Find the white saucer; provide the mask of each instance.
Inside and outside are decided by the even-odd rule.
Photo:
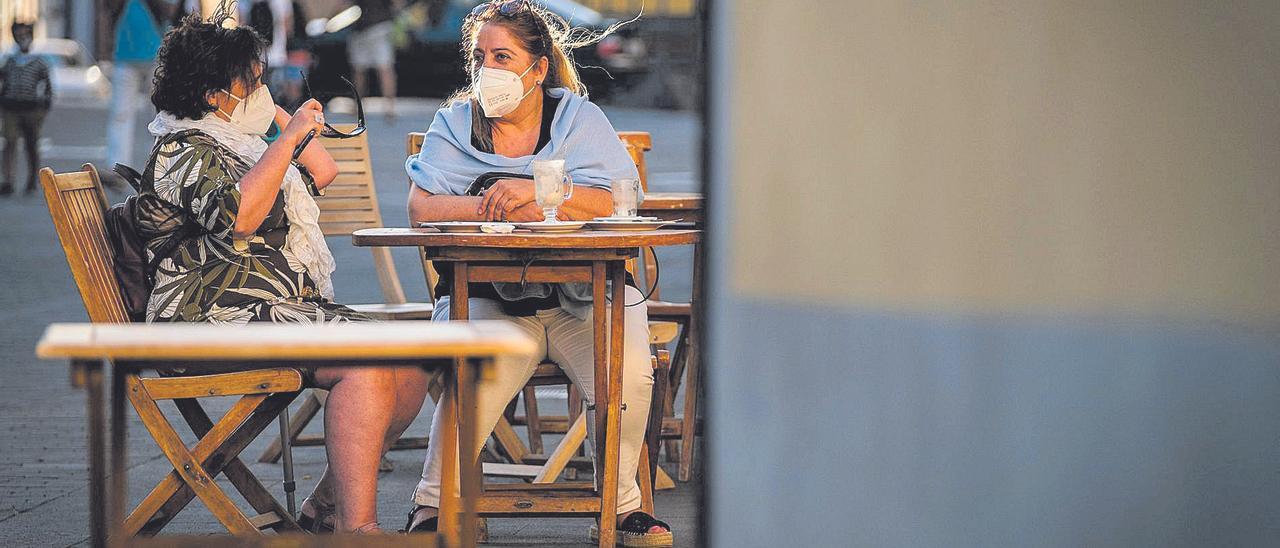
[[[616,216],[607,216],[605,217],[597,217],[593,219],[593,221],[606,222],[645,222],[658,220],[658,217],[648,216],[622,217]]]
[[[443,222],[427,222],[419,223],[419,227],[434,228],[442,232],[451,233],[477,233],[481,232],[481,226],[488,223],[482,222],[460,221],[445,221]]]
[[[570,232],[582,229],[587,223],[580,221],[559,221],[551,223],[542,222],[515,223],[516,228],[526,229],[535,232],[553,233]]]
[[[642,221],[632,220],[598,220],[587,223],[589,227],[595,230],[616,231],[644,231],[655,230],[673,222],[674,221],[654,220],[646,220]]]

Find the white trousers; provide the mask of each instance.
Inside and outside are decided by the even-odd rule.
[[[110,169],[117,163],[128,165],[143,172],[143,166],[135,164],[133,156],[133,145],[137,113],[144,89],[149,89],[155,68],[155,64],[147,63],[117,62],[114,66],[111,77],[112,91],[109,112],[109,122],[107,130],[107,162],[106,169]]]
[[[580,390],[586,402],[594,404],[594,374],[593,333],[591,317],[584,321],[559,308],[537,312],[535,316],[521,317],[509,316],[502,311],[498,302],[490,299],[469,299],[469,315],[470,319],[501,319],[510,321],[538,341],[539,350],[531,359],[496,363],[497,377],[479,384],[478,398],[480,439],[486,438],[496,425],[506,406],[524,387],[541,361],[549,360],[558,364]],[[654,379],[650,355],[647,304],[642,303],[624,310],[623,386],[620,459],[618,489],[618,514],[640,508],[641,494],[636,478],[640,452],[643,446]],[[439,507],[442,463],[439,444],[430,443],[421,479],[414,494],[415,504]],[[448,321],[449,297],[442,297],[435,305],[432,321]],[[442,439],[441,405],[437,405],[431,423],[430,440]],[[642,294],[632,286],[625,289],[625,304],[641,302]],[[590,438],[594,440],[594,417],[588,414]]]

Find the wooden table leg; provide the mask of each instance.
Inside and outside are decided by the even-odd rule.
[[[606,548],[613,546],[616,533],[616,483],[610,484],[607,475],[610,453],[605,449],[611,445],[608,433],[608,420],[610,406],[609,375],[611,371],[608,358],[608,311],[606,285],[608,277],[608,263],[604,261],[592,261],[593,317],[594,393],[595,445],[597,472],[595,476],[596,489],[601,499],[599,522],[599,547]],[[614,469],[616,479],[616,463]]]
[[[106,547],[107,532],[106,525],[106,508],[105,439],[106,425],[103,387],[103,365],[101,361],[89,360],[75,360],[71,363],[73,374],[73,383],[85,387],[87,394],[88,440],[89,448],[89,484],[90,544],[95,548]]]
[[[125,387],[125,378],[129,373],[123,368],[114,368],[111,377],[111,398],[110,402],[111,454],[110,499],[107,529],[109,544],[123,546],[128,541],[123,536],[123,526],[127,500],[126,454],[127,450],[127,423],[125,417],[125,402],[127,398]]]
[[[618,507],[617,486],[620,480],[620,448],[622,404],[622,386],[624,374],[625,288],[625,261],[610,261],[608,265],[612,293],[609,305],[608,380],[608,398],[605,410],[606,420],[602,453],[604,457],[603,472],[605,489],[602,493],[602,520],[599,543],[601,548],[614,546],[616,535],[615,525]]]
[[[691,301],[692,311],[688,327],[689,333],[685,355],[686,383],[685,381],[678,478],[682,481],[689,481],[691,477],[697,433],[696,428],[697,404],[700,388],[700,358],[701,332],[700,320],[702,303],[703,253],[703,243],[695,244]]]
[[[459,359],[444,377],[444,396],[439,404],[445,406],[443,415],[446,425],[453,425],[440,430],[447,435],[441,450],[444,458],[442,469],[440,518],[439,525],[447,546],[474,546],[476,539],[474,519],[469,525],[464,518],[466,501],[458,498],[464,485],[463,471],[476,455],[463,452],[474,450],[474,441],[469,444],[464,440],[475,438],[474,424],[463,424],[463,417],[467,414],[464,405],[470,406],[475,404],[474,397],[467,399],[462,394],[463,377],[470,366],[463,360]],[[468,265],[464,262],[454,263],[454,275],[450,300],[450,321],[466,321],[469,315],[468,300]],[[471,391],[474,391],[474,377],[472,380]]]
[[[479,408],[477,400],[477,383],[479,370],[485,367],[485,360],[468,359],[458,371],[457,383],[458,387],[458,425],[459,431],[461,506],[460,522],[461,546],[468,548],[476,545],[478,527],[476,511],[478,500],[482,493],[482,469],[480,464],[477,428]]]
[[[460,475],[457,403],[458,399],[457,370],[456,361],[454,366],[443,371],[441,377],[443,389],[438,405],[442,406],[441,420],[445,422],[445,427],[440,429],[441,439],[431,441],[441,443],[441,479],[438,530],[447,546],[456,546],[460,544],[458,513],[460,504],[458,499]]]

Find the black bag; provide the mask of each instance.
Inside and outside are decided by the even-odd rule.
[[[154,193],[153,174],[156,154],[161,145],[190,135],[192,130],[169,135],[159,142],[153,150],[144,175],[124,165],[116,164],[115,169],[138,193],[109,208],[104,217],[107,236],[113,255],[113,269],[129,319],[135,322],[145,321],[147,304],[154,287],[156,270],[160,261],[167,257],[187,238],[199,232],[202,227],[190,218],[183,209],[164,200]],[[148,249],[152,252],[155,260],[147,261]]]
[[[479,196],[486,190],[501,179],[519,179],[534,180],[533,176],[529,175],[504,172],[486,172],[475,179],[468,187],[465,194],[469,196]]]

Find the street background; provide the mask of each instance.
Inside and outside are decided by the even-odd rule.
[[[38,337],[48,323],[87,320],[41,194],[0,198],[0,281],[0,355],[6,356],[0,367],[0,544],[12,546],[67,546],[84,544],[87,534],[85,399],[83,392],[70,388],[66,363],[38,361],[33,354]],[[649,157],[651,190],[697,191],[698,115],[688,111],[632,109],[604,106],[616,129],[651,131],[655,146]],[[395,120],[389,122],[371,100],[368,119],[373,165],[383,219],[388,226],[405,226],[408,185],[403,167],[405,133],[426,130],[439,99],[401,100]],[[54,108],[46,122],[43,163],[61,172],[78,169],[83,162],[103,162],[106,108]],[[590,519],[490,520],[491,539],[498,544],[587,545]],[[349,238],[331,238],[329,243],[339,267],[334,277],[338,302],[375,302],[381,299],[369,251],[351,246]],[[391,452],[395,470],[380,479],[379,513],[383,528],[400,529],[425,455],[424,450]],[[167,462],[130,412],[130,498],[135,504],[169,469]],[[659,517],[670,522],[677,533],[677,545],[692,547],[696,531],[695,482],[658,494]],[[691,253],[685,250],[660,250],[664,299],[683,299],[688,297]],[[396,249],[395,258],[402,283],[411,301],[426,299],[426,288],[414,250]],[[166,529],[166,533],[219,533],[221,527],[196,501]],[[321,472],[325,456],[322,448],[295,449],[300,502]],[[253,462],[275,431],[273,426],[242,455],[269,488],[280,494],[281,467]],[[152,114],[139,114],[133,165],[142,166],[151,140],[144,129]],[[407,434],[427,435],[432,406],[429,402]],[[349,116],[333,113],[332,121],[351,121]],[[109,200],[116,203],[125,195],[111,191]],[[311,431],[320,433],[320,417],[312,422]],[[226,397],[215,409],[224,409],[232,403]]]

